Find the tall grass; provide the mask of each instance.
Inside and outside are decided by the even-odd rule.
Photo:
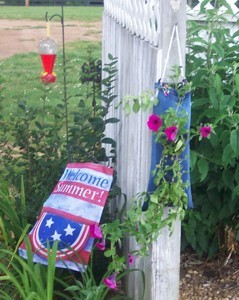
[[[60,291],[65,289],[65,283],[60,278],[56,278],[55,275],[56,269],[55,264],[57,248],[57,243],[54,244],[51,250],[48,246],[48,266],[33,263],[29,241],[28,244],[28,257],[26,261],[13,252],[8,250],[0,249],[0,272],[0,280],[1,284],[0,295],[0,299],[9,300],[15,299],[34,300],[52,300],[55,293],[60,297],[56,299],[65,299],[69,300],[73,297],[69,297],[64,293]],[[55,282],[57,280],[58,290],[54,291]]]

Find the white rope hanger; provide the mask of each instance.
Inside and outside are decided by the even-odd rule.
[[[163,71],[161,79],[161,82],[165,81],[164,80],[167,68],[170,54],[172,47],[174,36],[176,32],[177,45],[178,47],[179,64],[181,68],[181,74],[184,79],[185,77],[185,72],[183,66],[182,60],[182,56],[180,44],[179,34],[178,30],[178,26],[176,23],[173,28],[171,36],[168,50],[167,54]]]

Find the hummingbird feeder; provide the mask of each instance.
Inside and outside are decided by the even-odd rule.
[[[58,46],[57,42],[54,39],[50,38],[50,23],[48,20],[47,25],[47,38],[44,39],[40,41],[39,46],[39,52],[41,57],[42,63],[44,70],[41,74],[41,78],[42,82],[49,83],[55,82],[56,78],[56,74],[53,70],[56,58]]]

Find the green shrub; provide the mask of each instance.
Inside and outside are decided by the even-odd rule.
[[[112,139],[107,137],[104,132],[107,124],[119,122],[114,118],[106,118],[110,106],[115,97],[113,91],[116,69],[116,59],[109,55],[109,63],[104,66],[105,77],[103,81],[100,75],[102,70],[101,61],[93,58],[91,50],[89,50],[89,58],[82,66],[79,76],[82,83],[85,87],[77,94],[64,99],[55,107],[47,102],[47,97],[51,90],[48,86],[44,88],[42,97],[44,110],[28,105],[24,102],[19,103],[18,107],[19,111],[12,114],[12,118],[8,119],[1,115],[1,154],[0,165],[2,176],[0,180],[0,276],[1,285],[0,299],[80,299],[84,298],[82,287],[86,293],[90,292],[89,299],[94,299],[94,293],[100,294],[103,300],[109,289],[102,281],[104,274],[108,274],[107,267],[103,262],[109,260],[101,254],[96,253],[96,260],[100,255],[101,264],[100,268],[98,262],[89,267],[85,276],[66,270],[55,270],[54,263],[54,246],[49,255],[48,267],[32,263],[32,254],[29,250],[27,262],[16,254],[18,248],[30,226],[28,222],[34,224],[45,197],[49,195],[62,171],[68,161],[92,161],[109,163],[115,160],[115,150],[116,142]],[[66,109],[73,96],[78,102],[77,109],[72,114]],[[110,198],[121,192],[117,185],[115,179],[110,194]],[[103,216],[104,222],[109,220],[107,206]],[[24,178],[25,190],[23,183],[18,180]],[[91,282],[87,282],[88,274],[91,278]],[[107,153],[105,148],[106,144],[109,152]],[[100,90],[103,84],[103,92]]]
[[[12,113],[10,119],[1,114],[0,119],[0,143],[1,149],[0,164],[0,168],[3,178],[18,191],[20,191],[20,181],[21,175],[24,179],[27,211],[27,218],[31,224],[35,223],[38,214],[43,203],[52,191],[65,167],[67,162],[83,162],[87,161],[104,162],[115,159],[115,141],[105,136],[105,127],[110,123],[118,122],[118,120],[113,118],[106,118],[107,113],[110,105],[116,96],[112,94],[113,89],[116,60],[110,56],[111,62],[103,68],[107,77],[102,81],[100,76],[101,72],[101,62],[92,56],[92,51],[89,49],[88,60],[84,63],[84,67],[79,75],[81,79],[80,89],[78,93],[63,98],[59,100],[57,105],[53,105],[48,100],[54,87],[46,86],[42,87],[42,106],[38,107],[23,101],[18,102],[18,110]],[[75,102],[74,110],[69,110],[69,102]],[[109,154],[106,153],[105,145],[109,145]],[[103,95],[101,92],[101,83],[104,87]],[[1,98],[0,105],[4,105],[4,99]],[[88,80],[85,80],[84,76],[88,76]]]
[[[210,257],[220,250],[223,240],[225,226],[235,229],[238,223],[239,209],[238,205],[239,189],[239,130],[238,126],[239,118],[239,66],[237,41],[239,34],[238,30],[233,33],[224,25],[227,21],[217,8],[210,10],[204,8],[209,1],[204,1],[201,6],[200,16],[206,15],[205,22],[190,21],[188,29],[188,44],[189,52],[187,56],[187,68],[188,80],[192,82],[194,90],[192,94],[192,125],[212,123],[215,130],[210,139],[205,139],[199,144],[197,140],[191,140],[191,175],[193,195],[195,210],[189,211],[183,224],[184,234],[183,247],[189,245],[200,255],[205,254]],[[217,5],[223,5],[232,18],[232,13],[225,1],[217,1]]]

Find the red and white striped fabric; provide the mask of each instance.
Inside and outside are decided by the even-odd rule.
[[[29,234],[33,255],[33,261],[43,264],[47,264],[47,244],[51,247],[56,239],[58,242],[57,256],[56,265],[58,267],[67,268],[79,271],[84,271],[88,263],[94,240],[90,235],[90,226],[99,224],[105,204],[113,179],[113,169],[99,164],[89,162],[87,163],[69,163],[59,181],[51,194],[44,204],[40,215],[35,225]],[[24,242],[19,246],[19,252],[20,256],[27,258],[26,246]]]

